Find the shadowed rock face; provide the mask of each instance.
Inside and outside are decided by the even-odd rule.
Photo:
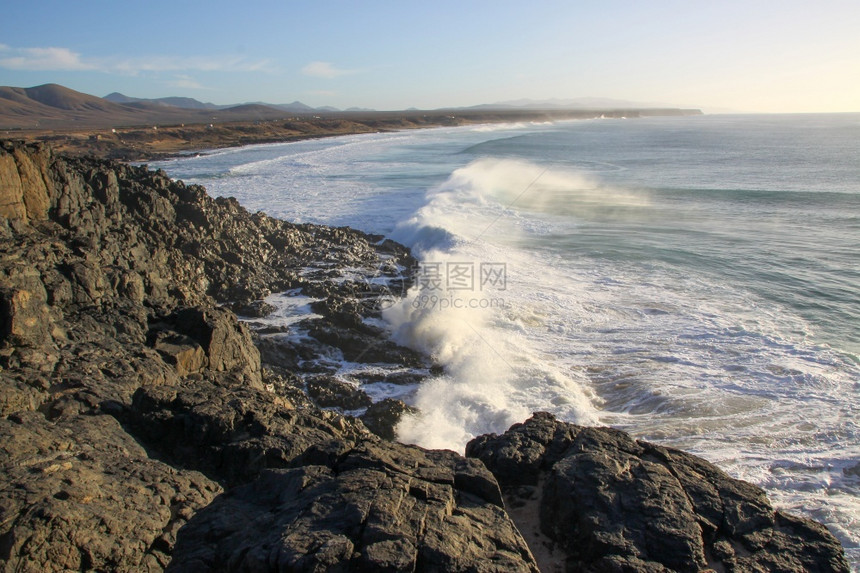
[[[622,432],[607,428],[588,428],[560,422],[541,412],[522,424],[517,424],[502,436],[484,435],[468,443],[466,455],[482,460],[498,479],[512,505],[537,504],[538,521],[523,528],[525,535],[558,548],[568,571],[646,571],[714,569],[728,571],[848,571],[848,567],[838,541],[820,524],[775,511],[760,488],[730,477],[715,466],[695,456],[634,439]]]
[[[333,413],[287,410],[267,393],[247,388],[224,389],[201,381],[191,386],[143,388],[136,393],[131,407],[137,432],[159,448],[163,459],[177,460],[223,478],[230,491],[216,499],[179,533],[170,569],[180,571],[222,571],[226,566],[235,571],[276,570],[410,570],[537,571],[527,545],[504,511],[501,494],[494,478],[479,461],[462,458],[451,452],[433,451],[382,441],[361,426]]]
[[[476,459],[384,441],[407,406],[393,400],[373,404],[364,416],[375,435],[360,420],[316,408],[323,403],[346,408],[367,406],[367,396],[323,368],[305,366],[320,352],[396,365],[395,374],[365,374],[413,384],[429,369],[424,357],[390,342],[383,331],[365,322],[369,307],[353,298],[361,286],[344,279],[344,269],[374,272],[384,263],[410,264],[405,248],[352,230],[290,224],[247,212],[231,199],[211,199],[202,188],[172,181],[162,173],[112,162],[56,156],[46,147],[0,142],[0,570],[208,571],[538,571],[534,555],[503,505],[502,482],[511,512],[534,505],[543,519],[538,533],[564,553],[570,570],[689,570],[719,565],[727,570],[801,569],[845,570],[840,547],[820,525],[774,512],[759,489],[731,479],[697,457],[635,441],[617,431],[574,427],[541,415],[501,436],[479,437],[468,450]],[[307,336],[299,341],[268,338],[250,331],[228,307],[258,316],[266,313],[262,296],[292,288],[321,300],[313,309],[323,317],[299,326]],[[530,539],[536,533],[519,524]]]
[[[405,265],[411,260],[403,247],[371,237],[352,230],[291,224],[248,213],[232,199],[210,199],[204,192],[143,168],[108,162],[54,156],[47,147],[0,144],[0,454],[0,564],[3,570],[161,570],[169,564],[180,570],[380,569],[537,570],[525,543],[503,509],[497,484],[481,463],[446,452],[431,452],[382,441],[356,420],[316,409],[307,397],[268,391],[298,379],[299,364],[321,346],[407,366],[421,364],[424,358],[387,340],[383,332],[366,325],[349,299],[351,284],[340,279],[340,268],[376,270],[384,260]],[[315,327],[323,339],[302,347],[280,346],[278,372],[264,370],[251,331],[218,301],[242,309],[263,307],[253,302],[272,291],[298,288],[324,300]],[[367,405],[367,396],[321,373],[313,386],[318,401]]]
[[[418,448],[380,441],[365,441],[324,466],[307,464],[297,468],[265,471],[256,480],[216,499],[181,531],[170,571],[216,571],[228,562],[234,570],[331,570],[401,571],[426,570],[451,571],[537,571],[527,546],[502,507],[501,495],[491,474],[478,462],[463,459],[450,452],[427,452]]]

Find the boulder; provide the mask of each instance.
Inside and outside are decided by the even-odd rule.
[[[348,451],[358,441],[369,434],[363,426],[348,421],[331,412],[293,409],[289,401],[263,390],[245,386],[223,386],[209,381],[192,379],[177,385],[140,388],[134,395],[129,414],[129,420],[136,435],[167,458],[219,477],[224,483],[235,484],[247,482],[266,469],[291,467],[308,463],[329,462]]]
[[[352,384],[332,376],[324,375],[310,376],[306,381],[308,394],[319,407],[327,408],[334,407],[343,410],[355,410],[366,408],[372,404],[371,398],[363,391]]]
[[[170,567],[173,571],[369,570],[537,571],[529,549],[504,511],[498,484],[481,463],[456,454],[379,441],[359,424],[329,412],[291,410],[268,393],[248,388],[227,388],[200,381],[138,390],[132,407],[134,431],[163,456],[221,478],[232,488],[181,530]]]
[[[7,219],[28,221],[27,209],[23,197],[24,191],[14,156],[4,150],[0,150],[0,216]]]
[[[6,341],[10,344],[22,346],[40,346],[51,342],[53,326],[47,304],[47,297],[44,287],[35,279],[28,288],[0,288],[0,341]]]
[[[180,375],[199,372],[204,366],[213,372],[227,372],[253,387],[262,388],[260,354],[253,342],[249,331],[245,325],[239,322],[234,314],[227,309],[194,307],[180,309],[153,323],[149,336],[150,344],[164,356],[169,363],[175,365]]]
[[[501,506],[501,498],[494,480],[482,466],[446,452],[427,452],[418,448],[389,443],[364,442],[331,465],[307,465],[297,468],[264,471],[256,480],[216,499],[181,530],[169,571],[460,571],[485,572],[538,570],[529,549]]]
[[[260,318],[268,316],[278,308],[273,305],[261,300],[244,303],[234,303],[228,306],[235,314],[245,318]]]
[[[408,414],[416,414],[418,410],[405,404],[403,401],[390,398],[386,398],[369,406],[365,412],[360,418],[367,428],[377,435],[387,440],[395,440],[396,436],[396,427],[403,415]]]
[[[155,335],[152,346],[167,362],[175,367],[179,376],[200,373],[206,365],[206,355],[201,345],[189,336],[165,330],[166,331],[158,331]]]
[[[774,510],[761,488],[733,478],[705,460],[683,452],[637,440],[618,430],[577,426],[555,420],[550,414],[540,413],[502,435],[479,436],[467,445],[466,455],[482,460],[498,479],[510,505],[519,508],[519,515],[533,517],[521,521],[520,528],[533,547],[546,546],[559,549],[549,553],[569,571],[679,571],[713,569],[729,571],[849,571],[841,545],[821,524]]]
[[[363,362],[392,364],[415,368],[426,367],[426,358],[413,350],[399,345],[392,341],[385,332],[378,330],[374,331],[369,329],[357,330],[351,327],[339,325],[326,319],[318,319],[310,321],[304,321],[308,334],[317,340],[340,350],[346,359],[353,362]]]

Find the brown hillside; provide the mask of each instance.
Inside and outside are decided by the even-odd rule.
[[[206,124],[219,121],[257,121],[279,119],[291,116],[290,112],[259,104],[249,104],[221,110],[197,109],[184,108],[163,103],[143,102],[117,103],[55,84],[47,84],[30,88],[0,87],[0,130],[62,130],[97,129],[159,125]]]
[[[56,129],[101,128],[120,126],[136,126],[159,123],[203,122],[206,118],[199,112],[170,106],[146,104],[119,104],[55,84],[46,84],[29,88],[0,87],[0,129]]]
[[[24,88],[0,87],[0,125],[9,125],[13,127],[19,127],[14,122],[26,122],[26,125],[21,125],[20,127],[28,127],[32,126],[33,118],[59,119],[64,115],[62,111],[40,103],[28,97]]]
[[[98,97],[82,93],[57,84],[46,84],[39,86],[21,89],[25,95],[33,101],[52,107],[64,110],[85,111],[94,111],[108,113],[117,113],[123,107]]]

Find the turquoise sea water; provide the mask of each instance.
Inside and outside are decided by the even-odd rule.
[[[290,220],[350,226],[388,235],[412,247],[424,263],[420,270],[446,283],[441,290],[414,290],[385,314],[394,338],[430,353],[446,366],[446,375],[406,395],[423,413],[399,426],[400,439],[427,446],[460,449],[475,434],[503,430],[537,410],[548,410],[571,422],[611,424],[641,437],[689,450],[713,461],[733,475],[762,485],[778,505],[823,520],[842,540],[856,569],[860,563],[860,184],[860,114],[713,116],[478,126],[356,136],[227,150],[159,163],[171,176],[205,185],[213,195],[234,195],[248,208]],[[503,280],[482,281],[482,269],[504,269]],[[474,273],[471,285],[447,273],[456,270]]]

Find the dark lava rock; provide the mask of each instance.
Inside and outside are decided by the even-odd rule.
[[[371,436],[365,427],[332,412],[313,410],[295,410],[285,399],[263,390],[245,387],[225,387],[205,381],[190,381],[179,385],[142,387],[136,393],[130,408],[130,424],[137,436],[162,457],[186,467],[196,468],[229,484],[242,483],[252,479],[264,469],[290,467],[307,463],[328,463],[347,452],[356,442]]]
[[[397,371],[395,372],[358,372],[353,375],[364,383],[372,383],[383,382],[398,385],[408,385],[419,384],[427,379],[428,375],[424,373],[412,371]]]
[[[607,428],[588,428],[560,422],[541,412],[523,424],[517,424],[504,434],[482,436],[468,443],[467,456],[480,458],[500,481],[512,505],[534,505],[539,519],[534,523],[521,523],[521,529],[534,546],[548,539],[560,549],[567,571],[686,571],[712,569],[731,571],[849,571],[840,543],[820,524],[774,510],[760,488],[730,477],[715,466],[695,456],[634,439],[622,432]],[[537,488],[534,495],[522,496],[523,488]]]
[[[245,303],[234,303],[227,306],[236,314],[244,318],[262,318],[268,316],[278,308],[261,300]]]
[[[261,336],[255,341],[261,356],[261,361],[270,367],[274,367],[288,371],[301,371],[303,368],[302,364],[306,361],[315,359],[318,355],[316,345],[310,343],[306,343],[280,336]]]
[[[820,525],[773,511],[761,491],[727,476],[698,458],[631,439],[618,431],[578,428],[541,415],[501,436],[481,437],[469,446],[480,460],[383,441],[359,420],[316,408],[300,390],[310,372],[332,370],[339,359],[390,364],[398,368],[426,368],[425,357],[395,344],[365,321],[367,305],[352,301],[363,281],[343,278],[405,267],[412,260],[404,248],[347,228],[295,225],[246,211],[232,198],[209,198],[202,187],[175,182],[160,171],[94,159],[54,156],[49,147],[0,141],[0,570],[6,571],[312,571],[537,571],[535,558],[506,511],[494,470],[505,487],[512,512],[543,515],[539,532],[564,552],[571,570],[688,570],[710,566],[725,570],[847,570],[839,545]],[[294,289],[326,301],[323,318],[290,328],[290,336],[254,337],[224,303],[251,304],[272,293]],[[382,435],[393,425],[403,405],[386,401],[369,407],[365,419]],[[320,382],[318,397],[344,389]],[[367,405],[366,396],[346,393],[348,399]],[[527,536],[537,535],[521,521]]]
[[[4,571],[108,571],[161,570],[169,561],[177,532],[195,512],[209,504],[222,489],[220,485],[196,471],[178,469],[149,457],[143,448],[123,430],[117,420],[107,415],[81,416],[51,422],[40,413],[27,412],[0,419],[0,465],[3,477],[0,487],[0,564]]]
[[[277,368],[264,367],[261,372],[264,385],[267,390],[284,399],[298,409],[309,408],[315,408],[315,406],[307,394],[304,389],[305,385],[304,380],[295,373]]]
[[[400,400],[390,398],[386,398],[369,406],[365,412],[360,418],[367,428],[377,435],[387,440],[395,440],[396,437],[395,428],[404,414],[416,414],[418,410],[409,406]]]
[[[292,224],[248,213],[232,199],[210,199],[202,188],[170,180],[164,173],[98,159],[55,156],[48,147],[1,142],[0,153],[0,469],[0,569],[36,571],[83,570],[161,570],[170,561],[177,530],[226,485],[251,481],[265,468],[327,463],[345,454],[360,439],[376,439],[359,423],[316,410],[297,388],[302,382],[289,370],[264,373],[250,333],[220,302],[231,301],[252,305],[271,292],[309,283],[298,272],[312,267],[327,268],[336,279],[340,268],[376,270],[381,256],[368,237],[354,230]],[[264,390],[292,390],[285,399]],[[339,292],[331,281],[328,291]]]
[[[222,478],[233,488],[195,516],[193,523],[182,529],[169,570],[181,571],[380,570],[537,571],[529,549],[503,509],[501,493],[494,478],[480,462],[442,451],[436,452],[380,441],[358,424],[331,412],[288,411],[273,395],[248,388],[227,388],[200,382],[176,387],[143,388],[137,392],[132,408],[138,433],[165,458]]]
[[[166,333],[168,339],[177,341],[174,345],[180,350],[184,349],[199,348],[201,356],[199,364],[195,358],[193,363],[199,371],[204,365],[210,370],[216,372],[229,372],[234,379],[247,382],[248,385],[260,388],[262,384],[260,377],[260,354],[253,342],[249,331],[245,325],[239,322],[233,313],[223,308],[180,308],[166,316],[160,317],[151,323],[150,335],[163,340]]]
[[[355,410],[365,408],[372,404],[372,400],[364,391],[349,383],[331,376],[323,375],[309,377],[306,381],[308,394],[318,406],[325,408],[334,407],[344,410]]]
[[[255,481],[219,497],[181,530],[169,571],[531,571],[538,570],[526,544],[503,510],[497,484],[483,465],[448,452],[428,452],[419,448],[384,442],[365,442],[331,464],[266,471]]]
[[[387,334],[380,330],[374,331],[358,331],[347,326],[343,326],[324,319],[303,321],[309,335],[317,340],[340,350],[345,358],[352,362],[364,362],[388,364],[417,368],[426,366],[426,359],[414,350],[400,346],[388,338]]]
[[[312,303],[310,306],[312,311],[328,318],[333,322],[340,325],[361,330],[366,330],[372,334],[375,333],[364,324],[362,314],[363,308],[357,300],[348,296],[334,295],[330,295],[323,299]]]

